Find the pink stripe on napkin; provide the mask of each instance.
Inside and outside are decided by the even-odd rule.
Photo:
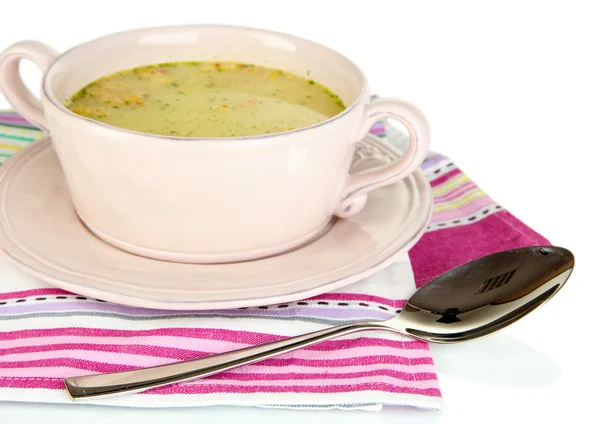
[[[420,287],[432,279],[457,266],[480,257],[503,250],[527,246],[542,245],[549,245],[549,241],[524,224],[507,211],[502,210],[480,221],[470,224],[426,233],[416,246],[410,251],[410,256],[417,287]],[[462,240],[458,244],[457,240]]]

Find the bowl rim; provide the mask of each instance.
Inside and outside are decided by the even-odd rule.
[[[127,134],[177,142],[229,142],[270,139],[309,131],[339,120],[353,111],[362,101],[367,93],[367,80],[361,69],[351,60],[344,55],[331,48],[319,43],[287,33],[259,28],[246,26],[215,24],[191,24],[189,25],[181,25],[146,27],[116,32],[89,40],[72,47],[58,56],[44,74],[42,84],[42,94],[57,111],[64,113],[75,119],[86,121],[90,124],[114,131]],[[360,80],[360,91],[352,103],[341,112],[321,122],[292,130],[274,133],[232,137],[191,137],[173,136],[149,133],[119,127],[95,120],[75,113],[70,110],[58,100],[50,88],[50,82],[54,67],[64,57],[89,47],[91,44],[111,38],[140,32],[157,31],[166,31],[186,28],[211,29],[225,29],[249,31],[283,37],[312,45],[321,49],[327,50],[343,59],[353,67]]]

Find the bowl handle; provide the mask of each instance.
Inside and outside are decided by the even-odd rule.
[[[22,59],[28,59],[34,62],[45,73],[50,66],[55,60],[58,54],[54,49],[42,43],[35,41],[23,41],[12,45],[0,54],[0,89],[17,112],[30,122],[44,131],[48,130],[47,123],[40,100],[35,97],[27,88],[23,82],[19,70],[19,64]]]
[[[409,133],[410,139],[408,150],[395,162],[356,174],[350,175],[343,190],[340,202],[335,212],[338,217],[345,218],[355,215],[362,209],[366,202],[368,192],[394,183],[408,176],[420,166],[428,152],[430,141],[430,135],[429,126],[424,115],[416,106],[399,99],[388,98],[376,100],[367,105],[366,118],[360,133],[359,139],[366,135],[375,122],[388,118],[396,120],[405,126]],[[378,143],[385,144],[384,140],[377,140]]]

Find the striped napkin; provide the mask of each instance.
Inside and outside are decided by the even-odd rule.
[[[492,200],[446,157],[433,153],[422,166],[435,194],[435,211],[426,233],[410,253],[370,278],[342,289],[297,302],[253,308],[196,312],[148,310],[109,303],[53,288],[19,271],[0,256],[0,401],[70,403],[62,382],[63,377],[125,370],[168,363],[236,349],[351,321],[385,319],[400,311],[414,290],[448,269],[494,251],[530,245],[546,244],[547,240],[526,226]],[[98,404],[140,407],[171,407],[215,405],[328,409],[378,409],[386,405],[402,405],[438,409],[442,406],[441,394],[431,354],[426,343],[391,334],[374,332],[352,335],[210,377],[135,394],[93,401]],[[14,113],[2,113],[0,117],[0,163],[43,135]],[[381,122],[371,131],[401,149],[406,147],[406,136]]]

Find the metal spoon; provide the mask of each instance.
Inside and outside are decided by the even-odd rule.
[[[382,330],[403,334],[424,341],[438,343],[451,343],[474,339],[491,334],[516,321],[547,301],[559,290],[569,277],[574,266],[574,257],[570,251],[559,247],[529,247],[499,252],[473,261],[453,269],[431,281],[416,292],[408,301],[401,313],[387,321],[351,323],[261,345],[193,360],[131,371],[67,378],[65,384],[72,399],[76,400],[137,392],[178,382],[208,376],[243,365],[253,363],[326,340],[361,331]]]

